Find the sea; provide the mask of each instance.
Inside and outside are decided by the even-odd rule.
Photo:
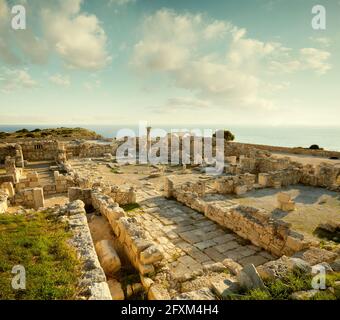
[[[315,143],[321,148],[334,151],[340,151],[340,127],[295,127],[291,126],[283,127],[278,127],[274,126],[268,127],[234,126],[216,125],[212,126],[202,125],[191,125],[186,126],[152,125],[152,136],[162,136],[164,132],[177,132],[190,131],[199,133],[205,136],[210,136],[212,132],[218,129],[226,129],[231,131],[235,136],[235,141],[239,142],[269,145],[275,146],[298,147],[308,148]],[[67,127],[80,127],[95,131],[106,138],[111,138],[119,136],[129,136],[133,135],[138,136],[143,135],[145,131],[137,125],[82,125],[42,125],[35,124],[31,125],[0,125],[0,131],[5,132],[13,132],[25,128],[29,130],[50,128]]]

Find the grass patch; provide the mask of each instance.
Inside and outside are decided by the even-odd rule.
[[[304,273],[298,270],[297,270],[290,273],[285,277],[281,279],[270,280],[265,282],[266,287],[268,288],[268,292],[263,291],[258,289],[245,292],[241,299],[246,300],[289,300],[290,296],[293,292],[302,291],[307,291],[312,289],[311,283],[312,281],[312,275]],[[318,292],[311,300],[333,300],[340,299],[340,288],[335,288],[334,293],[333,293],[328,290]],[[335,287],[335,281],[340,281],[340,273],[335,273],[326,275],[326,287]]]
[[[80,274],[80,264],[73,249],[66,242],[72,236],[67,230],[67,225],[47,216],[41,212],[33,215],[0,215],[0,300],[60,300],[75,299],[77,296],[77,290],[78,278]],[[11,282],[14,276],[11,272],[14,265],[21,265],[25,267],[26,273],[26,290],[16,290],[12,289]]]
[[[140,205],[137,203],[133,203],[129,204],[123,205],[120,207],[123,208],[125,212],[130,212],[132,211],[140,208]]]

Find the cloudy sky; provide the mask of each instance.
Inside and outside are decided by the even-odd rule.
[[[135,124],[144,119],[153,124],[180,124],[299,125],[338,126],[340,117],[340,69],[340,1],[334,0],[212,0],[42,0],[0,0],[0,124]],[[27,9],[27,30],[11,30],[11,7],[21,1]],[[323,4],[327,11],[327,29],[316,31],[311,27],[312,7],[316,4]]]

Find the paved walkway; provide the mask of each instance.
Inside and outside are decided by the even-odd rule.
[[[180,282],[185,281],[203,274],[204,265],[222,261],[227,258],[234,260],[243,266],[252,263],[256,266],[260,265],[275,259],[272,255],[258,247],[256,247],[229,230],[222,227],[210,220],[203,215],[175,201],[166,199],[156,191],[152,190],[139,190],[137,200],[141,205],[144,214],[137,215],[137,219],[149,234],[152,239],[163,247],[166,261],[168,261],[172,277]]]

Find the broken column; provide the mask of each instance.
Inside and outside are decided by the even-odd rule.
[[[16,166],[15,158],[12,158],[8,156],[5,160],[5,166],[6,174],[11,175],[13,176],[14,182],[14,183],[18,183],[20,179],[20,170],[17,169]]]
[[[174,184],[172,180],[168,177],[165,177],[164,192],[165,197],[167,198],[171,198],[173,195]]]
[[[16,144],[15,149],[16,149],[15,162],[16,166],[23,168],[24,168],[24,160],[23,156],[22,147],[18,144]]]
[[[33,197],[34,209],[36,210],[40,208],[44,207],[45,203],[44,202],[44,198],[43,189],[41,188],[34,188],[33,191]]]

